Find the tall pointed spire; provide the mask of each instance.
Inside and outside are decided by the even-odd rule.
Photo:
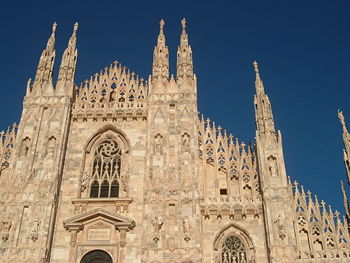
[[[347,129],[343,112],[338,110],[338,116],[343,128],[343,139],[344,147],[343,151],[345,168],[346,168],[348,183],[350,186],[350,162],[349,158],[350,150],[350,135]]]
[[[163,19],[160,22],[160,30],[157,41],[157,44],[154,49],[153,58],[152,77],[155,78],[159,77],[168,79],[169,77],[169,55],[168,48],[166,45],[166,41],[163,28],[164,28],[165,23]]]
[[[76,42],[77,40],[76,33],[78,29],[78,23],[75,23],[73,28],[73,32],[71,37],[70,38],[68,43],[68,47],[65,50],[62,56],[61,64],[60,66],[56,90],[57,90],[58,94],[64,94],[71,91],[73,86],[75,72],[76,68],[77,57],[78,51],[77,53]]]
[[[54,48],[55,42],[55,34],[57,25],[56,21],[52,26],[52,32],[50,37],[47,42],[46,48],[43,51],[40,58],[37,69],[36,74],[33,85],[32,92],[39,94],[48,87],[53,89],[52,80],[52,75],[56,53]]]
[[[344,209],[346,213],[347,218],[349,221],[350,217],[350,211],[349,204],[347,196],[344,185],[343,181],[341,181],[341,189],[343,197]]]
[[[265,94],[263,82],[261,79],[259,71],[258,64],[255,60],[253,64],[254,65],[254,69],[256,74],[256,78],[255,83],[256,94],[254,98],[255,110],[256,121],[257,129],[258,133],[271,133],[275,134],[276,133],[274,124],[274,120],[272,111],[271,104],[267,95]]]
[[[180,39],[180,44],[177,51],[177,79],[188,78],[193,78],[193,69],[192,52],[190,44],[189,46],[188,36],[186,30],[186,20],[184,17],[181,21],[182,27],[182,33]]]

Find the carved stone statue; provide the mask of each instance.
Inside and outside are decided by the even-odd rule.
[[[35,219],[35,221],[34,219],[31,225],[30,234],[30,238],[34,243],[38,238],[38,236],[40,228],[41,221],[39,219]]]
[[[277,215],[279,216],[273,221],[276,226],[277,232],[278,237],[283,241],[286,237],[286,233],[284,224],[284,220],[282,219],[281,215]]]
[[[183,133],[182,140],[182,151],[185,152],[189,152],[190,150],[190,137],[186,132],[184,135]]]
[[[155,153],[157,153],[162,154],[163,152],[163,137],[159,134],[158,133],[155,137]]]
[[[154,233],[155,233],[159,234],[163,225],[164,222],[163,221],[161,217],[156,217],[152,220],[152,224]]]
[[[154,217],[156,218],[152,219],[152,223],[151,221],[153,228],[153,240],[156,244],[158,242],[160,238],[160,234],[163,224],[164,223],[162,218],[160,217]]]
[[[12,224],[12,221],[9,219],[4,219],[3,221],[2,219],[1,225],[2,235],[2,239],[3,241],[7,241],[9,237],[9,232],[11,228]]]
[[[56,142],[56,138],[52,137],[48,140],[47,153],[47,157],[52,158],[54,156],[55,152]]]
[[[188,217],[184,217],[182,221],[183,233],[188,234],[190,233],[192,229],[191,226],[190,222]]]
[[[192,228],[188,217],[184,217],[182,221],[182,227],[184,235],[184,240],[187,242],[189,242],[191,238]]]
[[[270,175],[273,176],[277,176],[278,174],[277,165],[276,158],[272,156],[268,157],[268,162]]]
[[[27,136],[26,138],[22,140],[22,144],[20,150],[20,156],[27,156],[27,154],[29,150],[30,142],[30,140]]]
[[[82,171],[84,172],[81,172],[81,192],[84,192],[86,189],[88,184],[89,178],[88,173],[86,171]]]

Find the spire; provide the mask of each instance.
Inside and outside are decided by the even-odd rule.
[[[52,88],[53,87],[52,82],[52,74],[54,65],[55,55],[55,51],[54,47],[55,43],[55,34],[57,25],[56,21],[52,26],[52,32],[50,38],[48,39],[46,47],[42,52],[38,65],[35,78],[33,83],[33,87],[32,92],[34,91],[37,94],[44,90],[48,87]]]
[[[68,45],[63,54],[59,71],[58,79],[57,84],[57,88],[56,88],[58,93],[63,94],[67,91],[71,90],[73,86],[75,72],[76,68],[77,56],[76,42],[77,40],[76,33],[78,29],[78,23],[74,23],[73,31],[72,35],[69,40]]]
[[[160,30],[157,41],[157,44],[154,49],[153,58],[152,77],[155,78],[160,77],[168,79],[169,77],[169,56],[168,47],[166,46],[166,42],[163,28],[164,28],[165,23],[163,19],[160,22]]]
[[[184,17],[181,21],[182,27],[182,33],[180,39],[180,44],[177,51],[177,78],[179,79],[188,78],[193,79],[193,71],[192,52],[190,44],[189,46],[188,36],[186,32],[186,20]]]
[[[344,162],[347,174],[348,182],[350,186],[350,162],[349,158],[350,148],[350,134],[349,134],[347,129],[343,112],[338,110],[338,116],[343,128],[343,141],[344,145],[343,154]]]
[[[263,82],[261,79],[259,71],[258,64],[255,60],[253,63],[256,76],[255,84],[256,94],[254,97],[255,111],[257,129],[258,133],[271,133],[276,134],[274,124],[274,120],[272,111],[271,104],[268,97],[265,93],[264,89]]]
[[[346,213],[347,218],[349,221],[350,217],[350,210],[347,196],[344,186],[343,181],[341,181],[341,189],[343,196],[344,209]]]
[[[254,60],[253,64],[256,75],[255,85],[256,91],[257,94],[262,92],[263,94],[264,92],[264,88],[263,83],[260,77],[258,65],[259,64],[255,61]]]

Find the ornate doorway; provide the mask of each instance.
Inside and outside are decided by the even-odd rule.
[[[102,250],[93,250],[84,255],[84,256],[81,261],[81,263],[113,263],[113,261],[110,255],[104,251]]]

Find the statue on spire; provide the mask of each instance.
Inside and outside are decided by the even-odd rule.
[[[160,32],[163,33],[163,28],[165,24],[165,22],[162,18],[159,23],[160,25]]]
[[[338,117],[342,125],[345,126],[345,119],[343,113],[343,112],[338,109]]]
[[[183,32],[185,32],[186,28],[186,20],[184,17],[181,21]]]
[[[255,72],[258,73],[259,73],[258,63],[255,61],[253,63]]]

